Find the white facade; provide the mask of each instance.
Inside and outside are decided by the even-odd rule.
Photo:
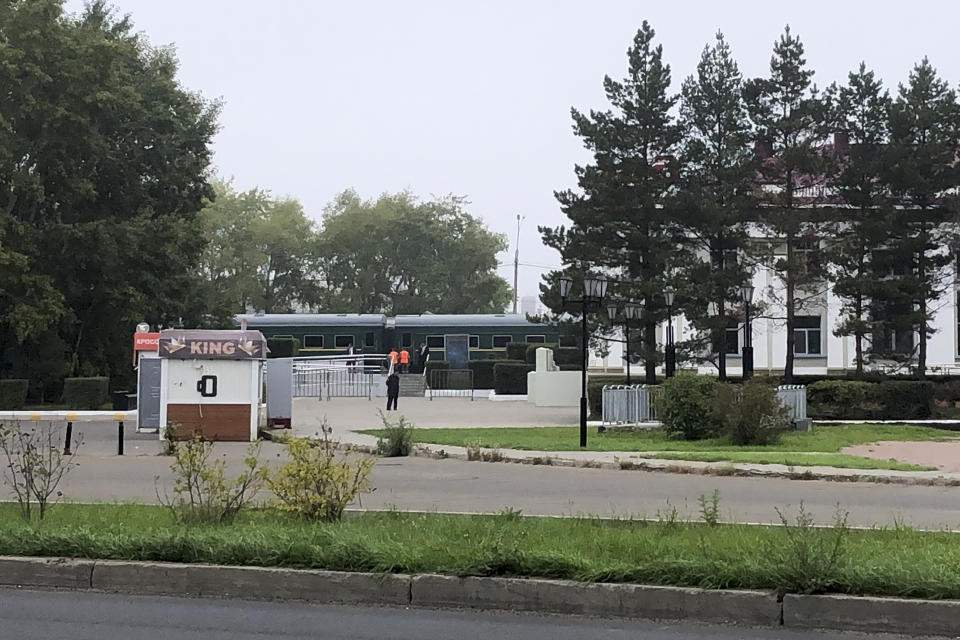
[[[816,348],[809,348],[810,353],[795,353],[794,375],[816,375],[837,374],[856,369],[854,338],[833,335],[840,318],[842,304],[825,282],[796,315],[812,319],[819,318],[819,354]],[[755,373],[779,374],[784,370],[787,351],[784,306],[773,298],[783,285],[771,269],[761,268],[754,275],[754,306],[765,307],[752,322]],[[927,335],[927,373],[960,373],[960,357],[958,353],[958,289],[955,276],[950,279],[955,283],[938,299],[930,303],[933,331]],[[610,341],[608,357],[602,358],[592,352],[590,362],[591,368],[617,372],[624,369],[623,343]],[[728,354],[726,361],[727,375],[738,376],[742,373],[740,351],[743,345],[743,323],[738,328],[738,355]],[[672,319],[677,342],[691,338],[694,330],[681,315]],[[696,367],[701,374],[717,373],[717,367],[709,362],[696,365],[680,362],[678,368]],[[895,363],[867,363],[866,369],[896,368]],[[665,325],[658,328],[658,346],[663,349]],[[642,375],[643,363],[632,365],[631,371]],[[904,373],[910,367],[908,362],[903,369]],[[920,340],[915,333],[914,345]],[[865,340],[864,351],[869,347]]]

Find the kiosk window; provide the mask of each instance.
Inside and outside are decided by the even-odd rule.
[[[492,343],[493,348],[505,348],[506,344],[512,342],[512,336],[508,335],[494,335]]]

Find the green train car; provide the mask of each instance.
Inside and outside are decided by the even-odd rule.
[[[560,336],[554,328],[528,321],[524,316],[507,314],[432,314],[388,316],[381,314],[243,314],[235,317],[238,327],[245,319],[247,328],[260,330],[266,338],[293,337],[298,340],[300,355],[344,355],[352,344],[355,352],[370,353],[386,353],[392,348],[406,348],[412,352],[421,343],[426,343],[434,354],[443,352],[447,335],[469,335],[470,359],[490,358],[504,351],[508,342],[557,342]]]

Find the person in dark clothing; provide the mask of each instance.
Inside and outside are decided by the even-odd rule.
[[[429,348],[426,343],[420,343],[417,355],[418,362],[419,374],[424,372],[426,363],[429,358]]]
[[[386,379],[387,393],[387,410],[397,410],[397,405],[399,393],[399,377],[397,373],[393,373]]]

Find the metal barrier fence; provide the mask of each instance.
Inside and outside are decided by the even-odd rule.
[[[655,406],[659,397],[660,391],[659,387],[648,387],[644,385],[605,385],[602,390],[602,421],[604,425],[611,424],[634,424],[656,420],[656,413]]]
[[[657,409],[663,387],[657,386],[649,387],[645,385],[604,385],[602,392],[602,425],[615,424],[634,424],[659,420]],[[788,415],[793,422],[807,420],[806,387],[801,385],[781,385],[775,390],[782,405],[788,409]]]
[[[801,385],[782,385],[777,387],[776,392],[781,404],[789,410],[789,416],[794,422],[807,419],[806,392],[805,386]]]
[[[315,397],[323,400],[325,394],[327,400],[336,397],[365,397],[371,400],[373,393],[374,373],[365,372],[362,368],[352,368],[348,367],[340,368],[327,367],[321,368],[295,365],[293,373],[293,397]]]
[[[473,369],[435,369],[429,372],[429,395],[431,402],[434,397],[469,397],[473,402],[474,398],[473,381]]]

